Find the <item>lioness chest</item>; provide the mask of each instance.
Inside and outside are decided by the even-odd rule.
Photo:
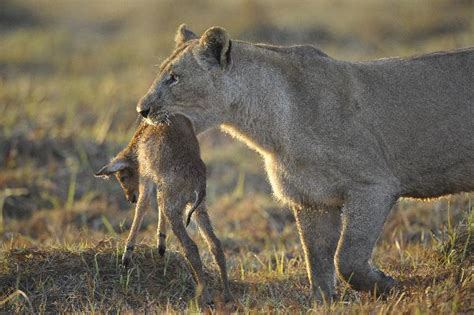
[[[264,158],[267,174],[275,196],[278,200],[291,207],[310,206],[341,206],[343,202],[341,182],[330,180],[327,170],[322,170],[312,167],[299,166],[281,161],[274,157],[269,156]]]

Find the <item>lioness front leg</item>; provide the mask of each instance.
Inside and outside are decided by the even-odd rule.
[[[312,295],[315,300],[319,302],[329,302],[335,297],[335,274],[334,257],[340,235],[340,225],[341,221],[340,214],[340,209],[336,208],[318,207],[320,208],[294,208],[294,212],[298,229],[304,252],[306,265],[308,276],[312,290]]]
[[[349,193],[343,211],[342,217],[343,226],[342,233],[336,256],[336,263],[339,275],[356,290],[367,291],[375,290],[379,293],[388,292],[395,284],[394,280],[372,265],[371,259],[374,246],[382,230],[387,216],[397,199],[396,195],[392,189],[385,187],[371,187],[364,190],[360,190]]]

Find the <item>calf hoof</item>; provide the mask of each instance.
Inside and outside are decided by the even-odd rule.
[[[238,308],[238,306],[236,302],[232,296],[228,297],[224,297],[224,306],[227,311],[232,312],[237,312]]]
[[[159,245],[158,248],[158,253],[160,257],[163,257],[165,253],[166,249],[166,247],[161,245]]]
[[[223,300],[224,304],[229,304],[234,303],[234,299],[232,295],[228,293],[229,294],[224,294],[224,298]]]
[[[127,252],[125,252],[122,257],[122,260],[121,265],[126,269],[127,269],[131,266],[132,260],[131,255],[132,257],[131,253]]]
[[[214,301],[210,300],[212,301],[208,301],[206,304],[206,307],[211,310],[214,311],[216,308]]]

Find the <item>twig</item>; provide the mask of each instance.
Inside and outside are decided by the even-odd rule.
[[[17,290],[11,294],[6,298],[2,301],[0,301],[0,305],[4,305],[5,304],[12,299],[17,296],[20,295],[26,300],[30,308],[30,311],[33,315],[34,313],[34,309],[32,304],[30,300],[26,294],[21,290]]]

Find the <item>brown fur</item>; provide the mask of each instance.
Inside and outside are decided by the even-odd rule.
[[[137,201],[135,215],[122,260],[126,267],[130,262],[137,234],[150,199],[156,189],[159,207],[158,240],[158,247],[161,255],[165,250],[165,233],[166,221],[169,221],[172,229],[181,244],[205,303],[213,304],[205,284],[202,265],[197,246],[187,233],[183,221],[184,209],[194,201],[188,213],[187,224],[193,211],[196,210],[196,221],[200,231],[207,243],[218,265],[224,291],[224,301],[232,300],[227,277],[225,257],[219,240],[214,233],[206,209],[204,200],[206,185],[206,167],[200,157],[199,145],[191,124],[189,120],[183,116],[177,115],[168,120],[169,124],[162,124],[151,126],[142,123],[138,128],[127,147],[123,150],[108,164],[101,169],[96,175],[101,176],[115,175],[129,201]]]

